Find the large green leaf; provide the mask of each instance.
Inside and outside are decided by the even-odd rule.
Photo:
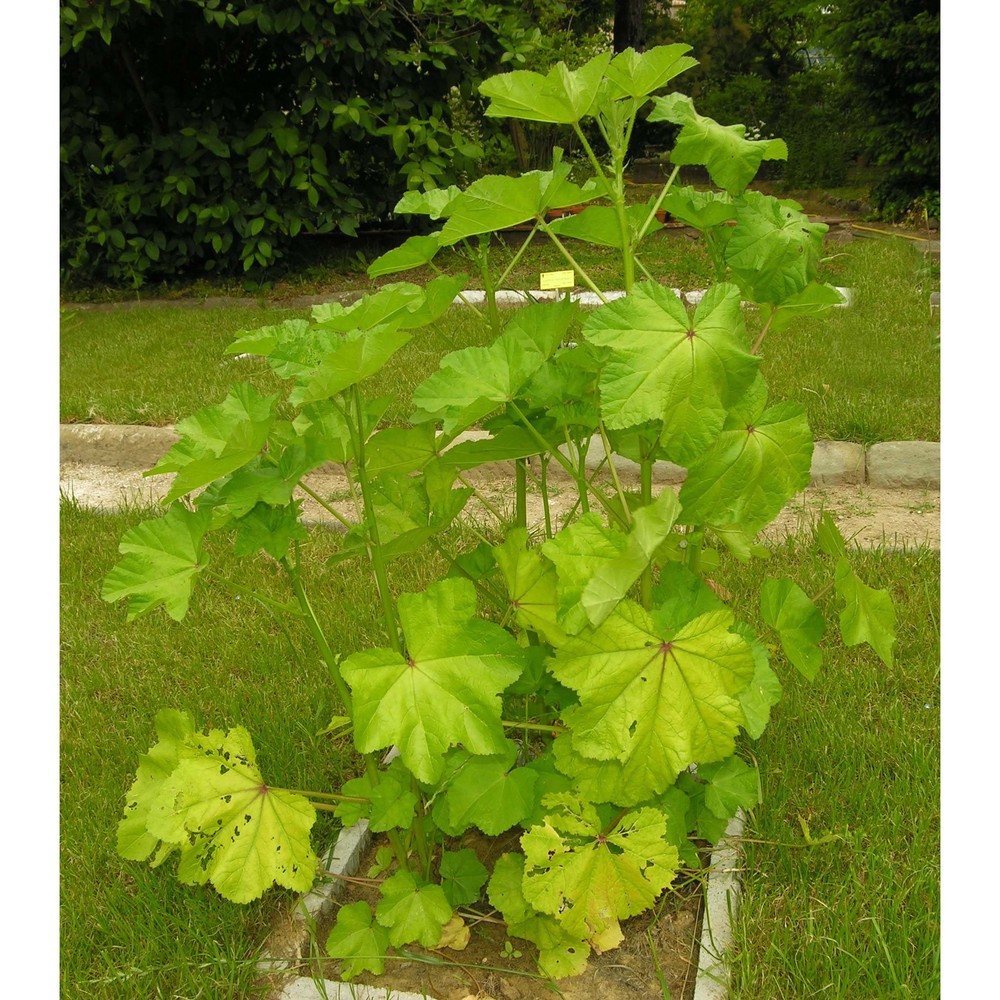
[[[647,119],[651,122],[668,121],[682,126],[670,156],[675,165],[705,165],[713,182],[733,195],[743,191],[756,174],[763,160],[787,159],[788,153],[786,144],[782,139],[747,140],[745,125],[722,126],[713,119],[698,115],[690,98],[680,93],[675,93],[654,99],[654,106]]]
[[[477,902],[489,875],[488,871],[471,848],[463,848],[458,850],[446,850],[442,852],[439,870],[442,888],[450,904],[455,907]]]
[[[337,302],[316,306],[312,309],[313,319],[319,328],[345,333],[358,329],[371,329],[382,326],[390,326],[400,329],[416,328],[434,321],[451,305],[458,291],[464,286],[467,276],[463,274],[454,276],[442,275],[422,286],[405,282],[393,283],[382,286],[378,291],[346,306]]]
[[[783,403],[766,410],[752,423],[726,427],[712,447],[689,466],[687,478],[680,491],[681,514],[679,521],[686,524],[704,524],[721,528],[738,527],[753,535],[772,520],[792,497],[809,484],[813,443],[804,410],[799,404]]]
[[[508,533],[503,544],[493,549],[497,564],[500,568],[517,621],[522,627],[536,632],[553,645],[561,645],[566,639],[566,634],[558,620],[557,575],[553,564],[544,558],[538,548],[528,548],[528,535],[526,529],[514,529]]]
[[[165,499],[168,503],[233,472],[254,458],[261,451],[275,418],[276,396],[262,397],[252,385],[242,383],[231,389],[223,403],[204,408],[193,415],[178,422],[176,429],[181,438],[145,475],[173,472],[178,473]]]
[[[312,886],[318,861],[309,843],[309,832],[315,819],[315,810],[304,796],[267,787],[257,766],[254,747],[247,731],[238,726],[226,733],[219,730],[190,736],[180,745],[177,765],[161,786],[156,801],[150,806],[147,822],[148,832],[164,841],[180,844],[182,857],[178,872],[181,881],[199,883],[210,881],[225,898],[243,903],[257,898],[274,883],[302,893]]]
[[[779,305],[764,313],[765,322],[770,318],[770,332],[779,333],[800,317],[806,316],[814,318],[827,314],[832,308],[845,304],[845,296],[834,286],[813,281],[800,291],[782,300]]]
[[[729,195],[713,191],[698,191],[689,186],[671,189],[662,201],[661,207],[672,216],[702,231],[721,225],[726,222],[735,219],[735,208]]]
[[[471,236],[496,231],[544,216],[550,210],[584,203],[605,194],[604,188],[592,180],[581,187],[567,180],[572,168],[557,156],[553,169],[548,171],[532,171],[515,177],[488,175],[473,182],[449,207],[449,217],[439,235],[440,246],[450,246]]]
[[[692,47],[681,43],[657,46],[640,53],[629,47],[615,56],[608,65],[605,74],[608,81],[613,84],[612,93],[618,96],[622,95],[640,99],[652,94],[682,72],[697,65],[699,61],[686,55]]]
[[[729,611],[716,611],[699,616],[676,631],[664,634],[646,611],[629,601],[623,601],[601,627],[567,639],[550,664],[556,679],[578,693],[579,704],[563,712],[573,740],[557,739],[555,749],[560,768],[574,778],[589,759],[597,779],[601,761],[613,765],[602,772],[603,779],[618,778],[609,788],[614,800],[629,806],[661,793],[671,785],[679,772],[694,762],[718,760],[732,753],[734,740],[744,717],[738,694],[753,680],[754,660],[748,642],[729,630],[733,620]],[[569,751],[577,755],[577,761],[569,760]]]
[[[663,490],[652,505],[637,509],[633,515],[633,525],[628,534],[605,525],[597,513],[586,514],[542,545],[542,552],[558,569],[559,623],[572,635],[588,625],[597,626],[603,622],[649,565],[654,553],[669,533],[679,512],[677,497],[671,490]]]
[[[146,520],[124,534],[118,548],[124,556],[104,579],[101,594],[103,600],[112,602],[128,597],[127,617],[130,621],[162,603],[168,615],[179,622],[186,614],[195,580],[209,562],[202,549],[202,540],[211,523],[211,512],[207,510],[191,511],[175,503],[164,516]]]
[[[648,808],[625,814],[608,830],[593,806],[568,793],[548,795],[545,803],[552,807],[543,824],[532,828],[520,838],[525,857],[523,888],[525,899],[541,912],[554,915],[569,932],[582,936],[600,952],[617,946],[623,938],[619,921],[648,909],[673,879],[678,862],[678,851],[665,841],[666,822],[662,812]]]
[[[459,514],[472,494],[472,489],[450,489],[433,494],[433,484],[425,477],[414,477],[400,473],[386,473],[372,480],[369,491],[371,502],[370,513],[374,516],[378,531],[379,543],[384,559],[394,559],[417,550],[430,538],[444,530]],[[332,559],[336,561],[355,556],[367,549],[370,540],[367,521],[349,529],[344,545]]]
[[[537,778],[536,772],[525,767],[514,767],[516,749],[511,745],[503,754],[486,757],[472,757],[461,766],[449,783],[445,793],[450,828],[464,830],[473,825],[489,836],[496,836],[523,821],[535,806],[534,790]]]
[[[705,450],[722,430],[727,410],[755,378],[760,359],[748,353],[739,290],[731,284],[710,287],[691,317],[673,291],[645,281],[631,294],[595,310],[584,324],[583,335],[592,343],[611,349],[600,378],[600,397],[606,425],[614,430],[662,419],[663,424],[662,449],[671,460],[686,464]]]
[[[705,806],[717,817],[728,821],[740,809],[753,809],[761,800],[760,778],[757,769],[748,765],[735,754],[726,760],[698,766],[697,777],[706,783],[705,794]]]
[[[480,93],[491,100],[485,114],[490,117],[508,117],[526,120],[562,124],[573,124],[590,114],[597,97],[605,70],[611,58],[611,52],[598,55],[576,70],[571,70],[561,61],[545,75],[531,71],[519,70],[491,77],[479,85]]]
[[[824,224],[810,222],[795,202],[778,200],[757,192],[748,192],[735,202],[736,226],[729,230],[725,246],[725,261],[749,297],[759,303],[784,304],[787,299],[802,306],[809,303],[800,297],[817,273],[824,235],[829,227]]]
[[[501,754],[506,746],[500,719],[500,693],[518,678],[522,668],[520,651],[515,639],[497,625],[476,617],[476,590],[470,581],[454,578],[437,581],[420,594],[404,594],[398,600],[398,612],[407,647],[407,657],[386,648],[355,653],[341,663],[341,674],[354,693],[355,743],[363,753],[398,745],[404,763],[419,780],[432,783],[442,775],[444,751],[459,743],[475,754]]]
[[[887,590],[877,590],[867,586],[856,575],[847,559],[841,555],[837,562],[835,574],[835,590],[844,602],[844,607],[840,614],[840,628],[842,637],[846,645],[851,646],[866,642],[871,646],[886,665],[891,667],[893,660],[893,648],[896,642],[896,613],[891,597]]]
[[[397,214],[414,214],[427,215],[430,219],[435,220],[447,215],[449,206],[462,191],[455,184],[445,188],[437,188],[426,191],[411,190],[406,192],[397,203],[393,210]]]
[[[439,232],[427,235],[417,235],[409,237],[401,245],[390,250],[380,256],[368,266],[367,273],[370,278],[376,278],[425,266],[434,258],[440,248]]]
[[[822,664],[822,651],[819,645],[825,629],[825,622],[819,610],[802,589],[790,579],[767,579],[762,586],[760,599],[761,615],[766,622],[777,631],[782,647],[790,662],[809,680],[814,679]]]
[[[440,885],[423,883],[408,871],[400,871],[382,882],[381,891],[382,897],[376,908],[376,918],[379,924],[389,929],[389,939],[391,944],[398,947],[417,942],[427,948],[434,948],[440,939],[442,929],[452,915],[452,909]]]
[[[327,939],[326,949],[329,956],[342,961],[340,976],[346,983],[366,971],[380,976],[385,970],[385,956],[389,943],[389,933],[377,923],[373,923],[371,909],[367,903],[359,901],[344,905],[338,910],[336,922]]]
[[[556,302],[536,304],[517,311],[499,338],[487,347],[470,347],[450,353],[443,358],[439,369],[414,390],[413,399],[416,409],[414,421],[442,420],[445,434],[452,436],[483,418],[502,403],[514,400],[523,385],[545,362],[562,340],[577,310],[575,304],[562,299]]]
[[[412,334],[391,324],[366,330],[355,330],[340,337],[333,349],[326,353],[315,368],[299,375],[297,384],[288,397],[291,405],[299,405],[329,398],[380,370],[391,357],[412,338]]]
[[[624,245],[618,214],[614,207],[600,205],[589,205],[580,212],[555,220],[549,224],[552,231],[561,236],[566,236],[600,246],[622,249]],[[649,213],[649,206],[639,204],[626,207],[626,218],[630,244],[634,243]],[[663,224],[655,219],[646,230],[646,235],[663,228]]]

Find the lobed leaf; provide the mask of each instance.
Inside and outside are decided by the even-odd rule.
[[[360,901],[341,906],[337,914],[336,924],[331,930],[326,943],[326,949],[329,956],[342,962],[340,976],[347,983],[365,971],[380,976],[385,970],[385,957],[389,944],[389,936],[386,930],[376,922],[372,923],[372,911],[367,903]]]
[[[128,597],[127,620],[132,620],[162,603],[170,618],[180,621],[186,613],[196,578],[209,562],[203,551],[202,540],[210,525],[211,513],[207,510],[191,511],[175,503],[164,516],[146,520],[124,534],[118,548],[124,556],[106,576],[102,585],[101,598],[109,603]]]
[[[675,165],[705,165],[714,183],[731,194],[737,194],[744,190],[756,174],[763,160],[787,159],[788,153],[786,144],[782,139],[747,140],[745,125],[722,126],[712,119],[700,115],[695,111],[692,99],[677,92],[666,96],[654,98],[654,107],[647,118],[651,122],[668,121],[682,126],[669,157]]]
[[[840,628],[842,637],[846,645],[851,646],[866,642],[873,648],[885,665],[891,667],[893,660],[893,648],[896,642],[896,614],[889,591],[870,588],[857,577],[846,558],[842,556],[837,561],[835,576],[835,590],[845,603],[840,615]]]
[[[583,325],[583,334],[590,343],[609,348],[609,356],[600,375],[600,398],[606,426],[616,430],[652,421],[663,421],[662,447],[668,458],[684,464],[698,456],[713,442],[723,426],[727,408],[733,404],[754,379],[760,360],[748,352],[738,290],[734,285],[712,286],[698,305],[692,318],[672,290],[644,281],[630,295],[596,309]]]
[[[404,763],[420,781],[435,782],[444,771],[443,755],[449,746],[462,744],[475,754],[501,754],[506,745],[500,719],[500,693],[518,678],[522,668],[520,650],[512,636],[496,625],[476,617],[476,598],[474,584],[461,578],[446,578],[431,585],[422,594],[404,594],[399,598],[398,609],[407,648],[407,657],[386,648],[353,654],[341,663],[341,673],[354,692],[355,743],[363,754],[398,745]]]

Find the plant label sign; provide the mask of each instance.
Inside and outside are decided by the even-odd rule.
[[[540,284],[539,286],[541,290],[551,290],[575,287],[575,276],[573,270],[561,270],[540,273]]]

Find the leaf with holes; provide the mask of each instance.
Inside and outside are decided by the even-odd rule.
[[[559,923],[574,935],[580,935],[600,952],[619,945],[623,937],[619,921],[649,908],[672,880],[678,864],[678,851],[665,841],[666,821],[660,810],[646,808],[624,814],[608,827],[599,817],[594,806],[570,794],[552,794],[545,801],[551,808],[542,825],[534,827],[520,838],[525,857],[523,884],[524,898],[538,911],[556,916]]]
[[[246,730],[238,726],[226,733],[218,730],[192,735],[180,744],[177,765],[161,786],[155,802],[150,805],[146,829],[161,840],[182,845],[179,878],[192,883],[211,882],[223,897],[241,903],[254,900],[275,883],[301,893],[311,888],[316,872],[317,859],[310,845],[309,832],[315,820],[315,810],[304,796],[268,787],[257,768],[254,746]]]

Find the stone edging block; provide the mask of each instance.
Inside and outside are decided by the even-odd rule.
[[[60,449],[61,461],[68,461],[119,468],[136,468],[149,469],[181,438],[172,427],[154,427],[138,425],[65,424],[60,426]]]
[[[815,442],[811,467],[811,484],[817,486],[859,484],[865,482],[865,449],[863,445],[851,442],[819,440]]]
[[[866,458],[867,480],[870,486],[890,488],[915,488],[940,489],[940,442],[896,441],[875,444],[869,447]]]

